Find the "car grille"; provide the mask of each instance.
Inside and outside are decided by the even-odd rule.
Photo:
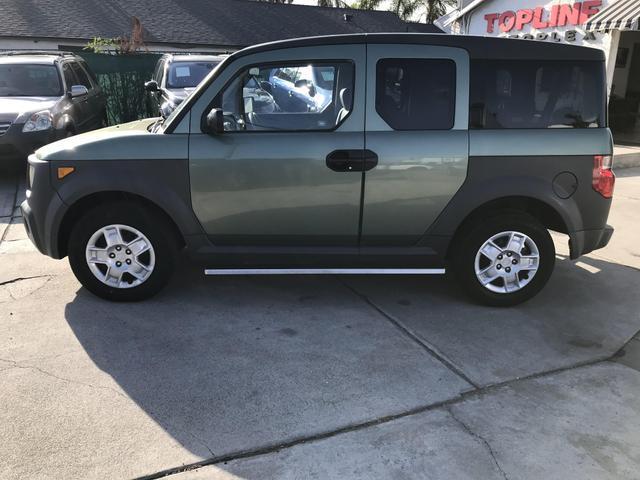
[[[11,125],[11,123],[1,122],[0,123],[0,135],[4,135],[7,132]]]

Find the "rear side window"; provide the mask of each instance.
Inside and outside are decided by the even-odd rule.
[[[534,61],[474,60],[472,64],[470,100],[470,128],[479,129],[535,129],[558,128],[591,128],[604,127],[606,122],[605,114],[604,67],[601,62],[579,61]]]
[[[376,73],[376,111],[387,124],[395,130],[440,130],[451,129],[454,124],[456,77],[455,61],[446,59],[382,59],[377,62]]]

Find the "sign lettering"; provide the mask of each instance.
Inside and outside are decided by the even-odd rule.
[[[584,24],[591,17],[597,13],[602,5],[602,0],[587,0],[578,2],[553,5],[549,11],[541,6],[529,9],[509,10],[499,13],[490,13],[483,16],[487,23],[487,33],[495,33],[498,28],[500,32],[522,31],[525,26],[530,25],[537,30],[541,30],[569,25],[576,26]]]

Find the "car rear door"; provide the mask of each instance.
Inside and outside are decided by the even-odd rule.
[[[358,246],[364,138],[365,45],[344,45],[338,50],[326,47],[310,47],[283,49],[243,56],[225,68],[191,109],[190,146],[189,151],[193,209],[214,245],[299,246]],[[288,101],[288,96],[278,96],[272,83],[274,69],[292,70],[307,65],[322,66],[332,87],[329,105],[320,112],[298,112]],[[203,133],[202,121],[213,106],[222,108],[225,116],[225,132],[217,135]]]
[[[363,246],[408,246],[416,244],[462,185],[466,176],[468,156],[468,99],[469,61],[467,52],[458,48],[423,45],[397,45],[369,44],[367,59],[368,78],[365,145],[367,149],[378,155],[378,166],[365,173],[365,182],[361,241]]]

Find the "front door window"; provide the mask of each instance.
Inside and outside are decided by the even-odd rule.
[[[353,76],[354,65],[349,62],[325,63],[324,61],[300,64],[255,66],[241,71],[222,92],[216,99],[216,106],[223,109],[225,120],[225,131],[280,131],[333,130],[346,119],[352,108]]]

